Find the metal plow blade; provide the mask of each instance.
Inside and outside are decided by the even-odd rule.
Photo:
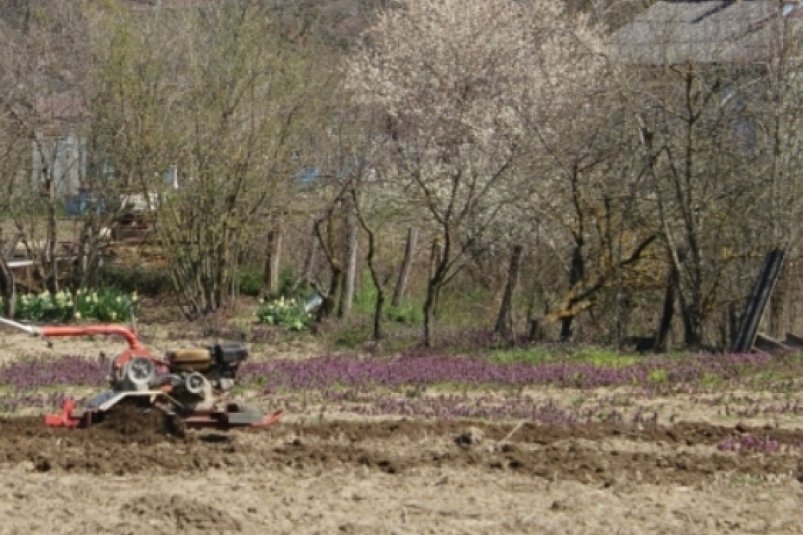
[[[283,414],[283,410],[278,410],[270,414],[265,414],[257,409],[249,407],[237,407],[227,407],[227,411],[216,411],[205,413],[197,413],[184,418],[184,424],[190,428],[215,428],[219,430],[226,430],[234,428],[243,428],[247,427],[256,428],[263,428],[276,424],[281,418]]]

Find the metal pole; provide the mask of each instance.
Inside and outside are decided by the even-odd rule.
[[[37,336],[42,334],[41,330],[37,327],[23,324],[0,316],[0,324],[3,324],[7,326],[12,327],[32,335]]]

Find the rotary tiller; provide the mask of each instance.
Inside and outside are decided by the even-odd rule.
[[[56,427],[87,427],[102,420],[115,406],[130,405],[161,410],[168,416],[177,418],[184,426],[191,428],[209,427],[224,430],[237,427],[267,427],[277,422],[283,411],[266,414],[256,408],[234,401],[225,401],[226,394],[234,387],[237,369],[248,356],[246,348],[238,343],[222,343],[211,346],[167,351],[164,359],[156,355],[139,341],[134,331],[122,325],[38,326],[26,325],[0,317],[0,323],[19,329],[30,334],[47,338],[110,335],[120,336],[127,342],[128,348],[112,358],[109,376],[110,388],[89,399],[80,410],[72,399],[65,401],[59,414],[45,416],[45,425]]]

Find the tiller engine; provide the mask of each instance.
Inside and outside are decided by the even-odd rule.
[[[154,408],[162,411],[188,428],[209,427],[225,430],[235,427],[265,427],[277,423],[283,411],[265,414],[257,408],[225,399],[234,386],[236,373],[239,367],[248,357],[247,349],[240,343],[222,343],[211,346],[167,351],[164,358],[159,358],[140,342],[133,330],[121,325],[51,326],[36,327],[0,318],[1,323],[44,338],[116,335],[126,340],[129,347],[112,359],[109,374],[110,388],[88,400],[79,410],[73,400],[66,400],[60,414],[45,416],[45,424],[49,426],[86,427],[99,422],[116,406],[132,405],[146,409]]]

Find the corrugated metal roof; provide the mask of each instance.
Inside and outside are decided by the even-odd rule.
[[[610,54],[625,62],[645,64],[677,64],[689,62],[726,63],[740,63],[762,61],[770,56],[774,39],[780,19],[779,3],[773,0],[717,0],[700,2],[658,2],[613,34],[608,42]]]

